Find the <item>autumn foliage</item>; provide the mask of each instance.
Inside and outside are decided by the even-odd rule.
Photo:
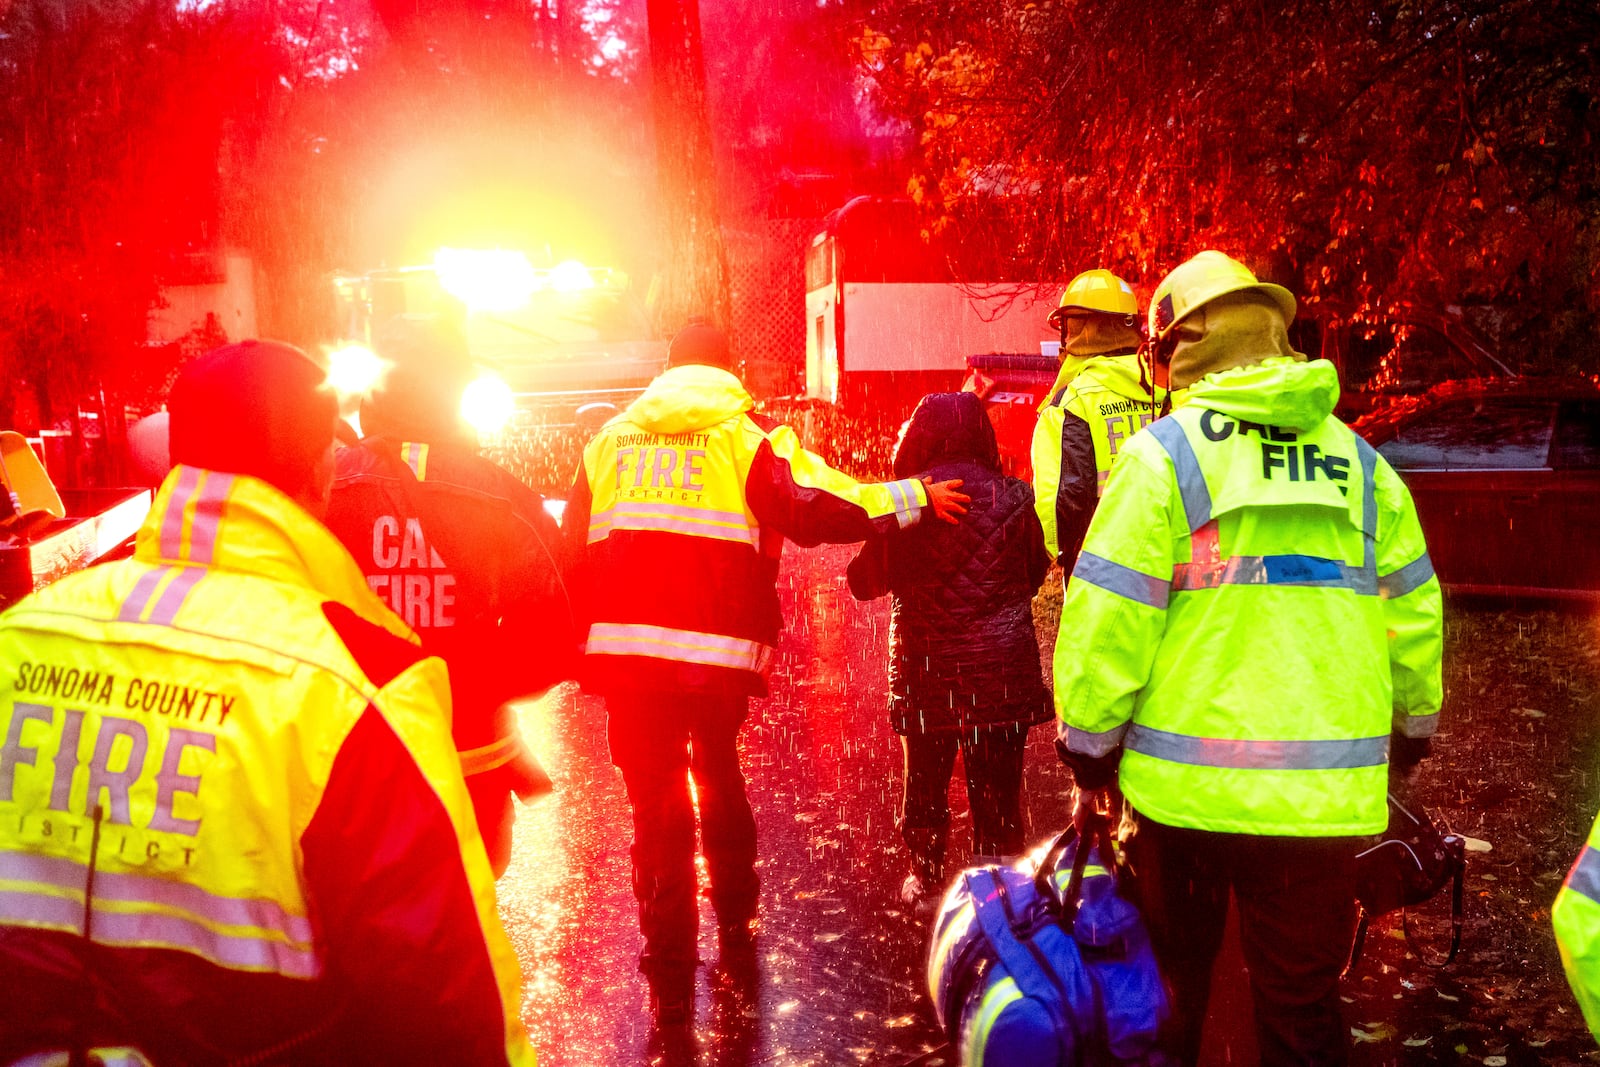
[[[1037,277],[1063,277],[1093,265],[1125,271],[1148,292],[1166,269],[1203,246],[1230,251],[1308,298],[1369,310],[1401,300],[1458,304],[1517,356],[1536,366],[1594,366],[1593,323],[1600,299],[1600,10],[1586,0],[1430,0],[1352,4],[1217,4],[1169,0],[1122,0],[938,5],[919,0],[881,0],[858,9],[854,47],[878,105],[904,122],[916,148],[908,186],[930,231],[972,246],[1009,234],[1000,252]]]

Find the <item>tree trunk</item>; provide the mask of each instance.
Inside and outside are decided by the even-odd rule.
[[[658,188],[669,258],[656,311],[658,322],[669,332],[679,328],[693,316],[701,316],[726,329],[731,318],[727,255],[722,234],[713,150],[706,98],[706,81],[701,42],[698,0],[647,0],[647,12],[658,167]]]

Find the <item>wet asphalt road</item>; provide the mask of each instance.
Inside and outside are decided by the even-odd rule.
[[[782,1065],[938,1063],[941,1039],[923,991],[924,933],[897,905],[905,859],[893,827],[900,782],[900,748],[886,718],[887,599],[858,605],[843,584],[852,548],[789,549],[780,584],[788,625],[770,681],[772,697],[754,702],[740,746],[760,836],[762,896],[755,981],[720,967],[710,902],[702,899],[700,978],[693,1035],[665,1042],[651,1031],[644,981],[635,969],[640,942],[629,870],[630,816],[620,776],[606,758],[603,703],[565,686],[523,709],[522,730],[557,782],[558,792],[520,810],[513,863],[499,884],[501,909],[524,970],[523,1017],[546,1067],[639,1064]],[[1050,750],[1051,731],[1040,726],[1031,739],[1026,783],[1038,837],[1065,812],[1070,781]],[[971,849],[963,786],[951,797],[955,818],[949,857],[959,867]]]

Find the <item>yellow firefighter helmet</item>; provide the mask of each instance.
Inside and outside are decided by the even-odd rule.
[[[1155,289],[1148,311],[1148,327],[1151,340],[1157,342],[1164,340],[1178,321],[1212,300],[1231,293],[1249,290],[1259,291],[1270,297],[1283,313],[1286,325],[1293,322],[1296,311],[1296,299],[1288,290],[1276,284],[1262,282],[1243,264],[1219,251],[1207,250],[1197,254],[1171,271]]]
[[[1048,318],[1049,325],[1059,330],[1065,317],[1076,313],[1112,315],[1137,320],[1139,311],[1136,297],[1129,284],[1108,270],[1092,269],[1083,272],[1072,279],[1061,296],[1058,307],[1052,311]]]

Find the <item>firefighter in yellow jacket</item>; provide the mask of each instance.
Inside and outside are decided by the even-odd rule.
[[[1552,909],[1552,921],[1564,970],[1591,1033],[1600,1039],[1600,820],[1591,829],[1588,842],[1571,869]]]
[[[1441,704],[1442,602],[1410,496],[1388,463],[1331,413],[1340,391],[1334,366],[1293,352],[1286,338],[1295,298],[1219,252],[1207,251],[1179,266],[1158,287],[1148,316],[1156,359],[1168,359],[1176,410],[1127,442],[1086,535],[1068,587],[1054,663],[1060,751],[1085,791],[1105,788],[1115,776],[1137,819],[1128,853],[1139,875],[1154,947],[1175,994],[1174,1054],[1194,1063],[1230,891],[1237,901],[1263,1064],[1339,1064],[1346,1054],[1337,985],[1355,920],[1354,861],[1358,838],[1386,827],[1386,767],[1410,768],[1425,755]]]
[[[1031,449],[1035,502],[1049,554],[1070,569],[1110,470],[1124,441],[1155,419],[1165,394],[1137,358],[1142,339],[1138,323],[1138,302],[1129,284],[1106,269],[1083,271],[1068,284],[1048,321],[1062,333],[1062,365],[1035,426]]]
[[[0,1062],[120,1048],[125,1063],[454,1063],[531,1065],[535,1059],[520,1024],[518,964],[497,918],[492,879],[450,735],[447,679],[440,661],[422,656],[414,636],[370,591],[357,565],[318,521],[332,481],[335,403],[310,357],[284,344],[246,342],[217,350],[184,368],[169,397],[172,469],[137,540],[134,557],[68,576],[0,614],[0,662],[7,685],[0,711],[0,936]]]
[[[606,697],[611,756],[623,775],[634,817],[633,869],[645,947],[641,968],[648,980],[657,1023],[677,1026],[690,1019],[697,945],[695,850],[696,805],[724,961],[748,953],[757,909],[756,835],[735,745],[750,696],[765,694],[764,672],[777,642],[781,622],[775,584],[784,537],[805,545],[862,541],[872,534],[924,521],[929,510],[950,521],[963,512],[959,481],[926,484],[916,478],[865,486],[834,470],[802,447],[794,430],[754,413],[752,399],[732,370],[727,338],[713,326],[691,325],[672,339],[667,368],[632,406],[606,424],[586,449],[563,520],[563,535],[576,566],[572,587],[587,634],[580,675],[585,689]]]

